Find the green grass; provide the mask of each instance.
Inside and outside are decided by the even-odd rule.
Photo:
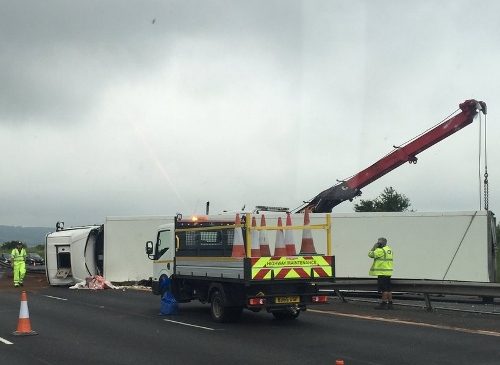
[[[45,257],[45,251],[46,250],[37,248],[33,247],[30,247],[32,248],[27,248],[26,251],[28,253],[38,253],[41,257]],[[3,253],[11,253],[12,250],[10,250],[0,249],[0,254]]]

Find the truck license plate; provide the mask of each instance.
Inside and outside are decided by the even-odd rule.
[[[279,304],[298,303],[300,302],[300,297],[298,296],[285,296],[283,297],[276,297],[275,299],[275,303]]]

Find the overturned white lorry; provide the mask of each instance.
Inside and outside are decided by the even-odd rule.
[[[105,217],[105,224],[65,228],[61,228],[54,232],[47,235],[45,245],[46,273],[48,284],[56,286],[68,286],[83,281],[89,276],[99,275],[112,282],[137,282],[150,277],[152,268],[151,261],[144,257],[144,242],[156,238],[157,227],[173,220],[174,216],[138,216],[134,217]]]
[[[395,253],[394,278],[486,282],[494,282],[496,277],[496,253],[495,216],[489,211],[467,211],[463,212],[414,212],[392,213],[335,213],[331,215],[331,233],[332,251],[336,258],[335,273],[336,278],[367,278],[371,261],[366,254],[379,236],[387,237]],[[162,263],[157,261],[153,271],[153,264],[144,253],[145,241],[157,242],[158,226],[176,221],[174,216],[146,216],[142,217],[107,217],[104,225],[97,225],[65,229],[51,233],[46,237],[46,272],[49,285],[71,285],[93,275],[101,275],[111,282],[122,282],[148,280],[153,274],[153,281],[159,279]],[[311,214],[311,225],[324,221],[325,213]],[[325,237],[313,231],[314,242],[319,246],[324,245]],[[275,224],[278,214],[266,214],[270,224]],[[274,253],[274,237],[270,237],[270,250]],[[302,225],[301,221],[294,221],[294,225]]]

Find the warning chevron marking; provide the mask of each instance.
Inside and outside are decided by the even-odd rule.
[[[275,257],[251,258],[251,276],[252,280],[265,280],[278,279],[276,280],[293,279],[326,278],[332,277],[333,271],[331,264],[332,260],[329,256],[299,256],[295,257]]]

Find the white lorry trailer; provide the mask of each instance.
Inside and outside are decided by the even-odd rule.
[[[149,279],[152,270],[151,263],[143,254],[143,241],[155,239],[158,225],[174,221],[174,216],[136,216],[134,217],[105,217],[105,224],[66,228],[60,227],[54,232],[47,235],[45,246],[46,274],[49,285],[71,285],[83,281],[89,276],[100,275],[110,282],[135,282]]]
[[[496,225],[494,214],[488,211],[467,211],[463,212],[400,212],[332,214],[332,244],[336,257],[336,278],[366,278],[372,260],[366,254],[378,237],[386,237],[394,253],[394,278],[405,279],[419,279],[482,282],[496,282],[496,256],[497,246],[495,229]]]

